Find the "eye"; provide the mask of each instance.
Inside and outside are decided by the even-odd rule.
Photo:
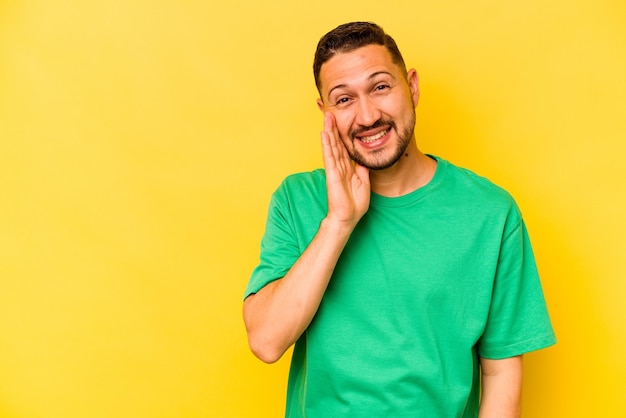
[[[350,98],[345,96],[344,96],[337,98],[335,101],[335,106],[343,106],[347,105],[350,101]]]
[[[391,87],[387,84],[379,84],[375,86],[374,90],[377,91],[383,91],[388,89]]]

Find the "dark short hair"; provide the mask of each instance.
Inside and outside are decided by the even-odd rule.
[[[375,44],[384,46],[390,53],[393,61],[406,75],[406,67],[402,56],[393,38],[384,32],[383,28],[376,24],[371,22],[351,22],[339,26],[326,34],[319,40],[314,58],[313,69],[316,85],[319,91],[321,87],[320,77],[320,73],[322,65],[336,54],[341,53],[349,52],[368,45]]]

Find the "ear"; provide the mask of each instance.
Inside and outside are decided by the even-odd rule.
[[[414,107],[417,107],[419,100],[420,95],[419,86],[419,77],[415,69],[410,69],[407,74],[407,79],[409,86]]]
[[[325,110],[324,104],[321,98],[318,98],[317,101],[317,105],[320,111],[324,112]]]

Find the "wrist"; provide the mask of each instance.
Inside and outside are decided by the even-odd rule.
[[[342,221],[336,220],[329,217],[325,217],[322,221],[320,225],[320,231],[326,231],[330,234],[337,237],[342,237],[349,238],[356,225],[356,222]]]

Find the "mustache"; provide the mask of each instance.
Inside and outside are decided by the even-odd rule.
[[[396,127],[395,122],[392,120],[379,119],[373,124],[369,126],[361,126],[355,129],[349,131],[350,138],[354,140],[356,136],[364,132],[381,127],[385,126],[389,126],[393,129],[397,128]]]

